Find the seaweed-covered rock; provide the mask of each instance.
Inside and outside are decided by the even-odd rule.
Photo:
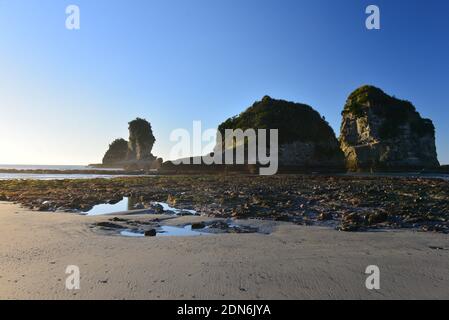
[[[342,113],[343,118],[341,128],[340,142],[341,148],[345,155],[347,168],[352,171],[375,170],[407,170],[414,169],[435,168],[439,166],[435,143],[435,129],[431,120],[422,118],[411,102],[389,96],[380,89],[373,86],[363,86],[353,92],[349,97]]]
[[[279,166],[292,167],[344,167],[344,158],[333,130],[321,115],[308,105],[280,100],[273,99],[266,95],[262,100],[256,102],[244,112],[223,122],[218,129],[222,137],[222,141],[217,141],[216,151],[218,153],[224,143],[226,129],[241,129],[244,131],[249,129],[271,129],[278,129],[279,161]]]

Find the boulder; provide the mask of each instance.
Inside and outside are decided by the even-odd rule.
[[[146,230],[144,233],[145,237],[154,237],[158,234],[157,233],[156,229],[149,229],[151,230]]]

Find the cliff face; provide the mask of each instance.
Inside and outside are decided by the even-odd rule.
[[[341,127],[340,146],[346,157],[347,168],[352,171],[375,170],[404,170],[430,168],[439,167],[435,144],[435,129],[431,120],[422,118],[410,102],[397,99],[386,94],[382,90],[372,86],[363,86],[352,93],[349,97],[342,113],[343,118]]]
[[[112,165],[125,161],[127,157],[128,153],[128,143],[126,140],[122,139],[115,139],[110,145],[103,159],[102,163],[105,165]]]
[[[238,116],[229,119],[222,123],[218,129],[222,136],[223,140],[217,142],[216,152],[219,151],[224,142],[226,129],[241,129],[244,131],[247,129],[261,129],[278,129],[279,141],[279,166],[286,166],[309,167],[325,167],[340,168],[344,167],[344,158],[339,146],[338,142],[332,129],[326,121],[320,116],[318,112],[308,105],[273,99],[267,96],[260,101],[256,102],[249,108]]]

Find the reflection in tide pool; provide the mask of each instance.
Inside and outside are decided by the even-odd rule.
[[[188,225],[184,227],[166,226],[162,226],[157,228],[157,232],[156,237],[165,237],[172,236],[177,237],[175,236],[182,237],[198,236],[207,235],[211,235],[211,233],[202,232],[198,231],[193,231],[191,225]],[[120,231],[120,236],[131,237],[145,237],[144,233],[142,232],[128,230]]]
[[[114,204],[110,204],[108,203],[96,205],[91,209],[82,213],[89,216],[93,216],[111,214],[126,211],[135,210],[135,207],[138,201],[131,197],[124,197],[122,200]],[[165,212],[175,214],[188,213],[192,215],[199,215],[195,210],[180,209],[174,208],[163,202],[152,202],[156,205],[160,205]]]
[[[186,212],[191,214],[193,215],[197,215],[197,212],[194,210],[183,209],[179,209],[172,207],[166,203],[162,202],[154,202],[154,204],[159,205],[163,208],[164,211],[172,212],[176,214],[178,214],[182,212]]]
[[[131,198],[125,197],[122,200],[117,203],[113,204],[100,204],[95,206],[90,210],[86,212],[82,212],[85,214],[89,216],[103,215],[113,213],[121,212],[125,211],[132,210],[135,202],[129,199]]]
[[[207,233],[198,231],[194,231],[193,232],[191,224],[186,226],[182,228],[180,227],[169,226],[165,226],[159,227],[161,228],[157,230],[157,236],[193,236],[210,235],[210,233]]]
[[[127,237],[145,237],[144,233],[137,232],[133,231],[125,230],[120,232],[120,235]]]

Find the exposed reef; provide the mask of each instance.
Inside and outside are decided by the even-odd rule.
[[[157,213],[164,212],[154,202],[164,202],[183,210],[194,210],[203,215],[220,218],[246,219],[251,218],[284,221],[305,225],[323,225],[337,228],[343,231],[359,231],[380,228],[412,228],[424,231],[449,232],[449,181],[438,179],[411,177],[377,177],[306,175],[282,175],[265,177],[259,176],[232,175],[228,176],[165,176],[106,179],[43,181],[25,180],[0,181],[0,201],[12,201],[17,202],[28,208],[41,211],[87,211],[97,204],[106,203],[117,203],[125,197],[133,198],[133,208],[148,208]]]

